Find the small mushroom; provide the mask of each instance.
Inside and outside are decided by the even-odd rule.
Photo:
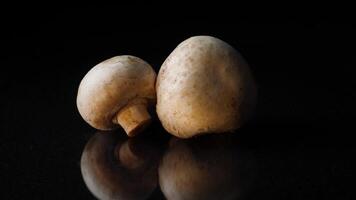
[[[117,56],[104,61],[93,67],[85,76],[81,82],[78,90],[77,99],[77,106],[80,113],[84,120],[96,129],[103,130],[111,130],[117,128],[119,124],[124,129],[128,136],[133,136],[143,130],[149,124],[151,117],[146,108],[155,102],[155,85],[156,74],[150,65],[138,57],[125,55],[123,56]]]
[[[105,134],[98,132],[87,143],[82,154],[80,166],[83,178],[85,183],[94,196],[102,200],[111,199],[147,199],[157,187],[158,181],[158,163],[161,155],[161,151],[155,143],[146,138],[135,137],[128,139],[119,135],[114,132],[105,132]],[[145,147],[145,150],[140,149]]]
[[[233,47],[221,40],[210,36],[196,36],[188,39],[179,44],[162,65],[158,75],[156,84],[157,98],[157,103],[156,108],[158,116],[164,127],[167,131],[176,136],[182,138],[188,138],[196,135],[208,133],[217,133],[234,131],[245,123],[252,116],[256,101],[257,92],[254,80],[248,65],[244,59]]]

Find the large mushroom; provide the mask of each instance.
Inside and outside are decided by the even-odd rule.
[[[257,93],[254,79],[247,63],[244,59],[233,47],[221,40],[210,36],[196,36],[188,39],[179,44],[162,65],[158,75],[156,85],[157,99],[157,103],[156,107],[158,116],[163,125],[166,130],[177,137],[188,138],[199,134],[228,132],[236,130],[251,117],[255,106]]]
[[[155,92],[155,85],[156,74],[150,65],[138,57],[126,55],[122,56],[117,56],[104,61],[93,67],[85,76],[81,82],[78,90],[77,99],[77,106],[80,113],[84,120],[92,126],[100,130],[110,130],[118,127],[118,125],[122,126],[128,136],[132,136],[143,130],[146,125],[150,123],[150,115],[147,110],[147,106],[155,101],[156,97]]]
[[[157,170],[158,166],[158,162],[161,154],[159,149],[156,144],[146,138],[137,137],[128,139],[112,132],[107,132],[103,134],[99,132],[88,141],[82,154],[80,166],[84,181],[93,195],[100,199],[123,199],[127,200],[132,199],[145,199],[150,196],[157,186],[158,180]]]

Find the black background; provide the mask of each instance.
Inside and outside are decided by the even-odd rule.
[[[118,55],[128,54],[137,56],[147,61],[158,71],[161,64],[173,49],[183,40],[193,35],[211,35],[226,41],[240,51],[249,63],[258,83],[259,89],[258,107],[255,118],[240,131],[241,142],[247,150],[259,152],[269,170],[261,179],[264,189],[257,189],[250,199],[266,198],[313,199],[320,197],[334,199],[348,199],[353,195],[352,177],[355,165],[354,125],[355,121],[355,63],[355,24],[329,16],[305,17],[283,15],[276,18],[252,15],[237,16],[238,11],[219,14],[186,13],[182,9],[178,14],[170,9],[154,12],[143,7],[131,6],[110,8],[74,8],[58,9],[18,10],[2,14],[3,26],[1,44],[3,50],[0,86],[1,90],[0,171],[1,195],[6,199],[85,199],[92,198],[81,177],[79,164],[80,156],[86,142],[96,131],[82,120],[76,108],[76,92],[82,78],[91,67],[108,58]]]

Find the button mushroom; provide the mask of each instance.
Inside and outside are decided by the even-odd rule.
[[[156,107],[158,116],[164,127],[167,131],[176,136],[182,138],[188,138],[199,134],[228,132],[235,130],[248,120],[252,114],[255,106],[257,93],[254,80],[248,65],[244,59],[233,47],[221,40],[210,36],[196,36],[188,39],[179,44],[169,56],[162,65],[158,75],[156,84],[157,98],[157,103]]]
[[[80,165],[83,178],[86,185],[93,195],[100,199],[147,199],[157,187],[158,183],[158,165],[161,154],[161,151],[155,143],[146,138],[140,138],[140,136],[128,139],[119,135],[114,132],[107,132],[103,134],[99,132],[93,136],[86,145],[82,153]],[[145,151],[139,149],[141,148],[145,148]]]
[[[119,125],[123,127],[128,136],[132,136],[143,130],[146,125],[150,122],[150,115],[147,110],[148,105],[153,103],[156,99],[155,94],[155,82],[156,74],[150,65],[138,57],[126,55],[122,56],[117,56],[104,61],[93,67],[85,76],[81,82],[78,90],[77,99],[77,106],[80,113],[84,120],[92,126],[100,130],[110,130],[115,128]]]

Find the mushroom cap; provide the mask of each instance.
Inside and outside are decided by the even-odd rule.
[[[233,47],[221,40],[210,36],[195,36],[184,41],[175,48],[162,65],[158,75],[156,85],[157,99],[157,103],[156,107],[158,116],[163,125],[166,130],[177,137],[186,138],[199,134],[216,132],[215,133],[232,131],[240,127],[251,115],[255,106],[257,93],[255,83],[247,63],[243,58]]]
[[[150,65],[138,57],[127,55],[122,56],[117,56],[104,61],[93,67],[85,76],[82,80],[79,87],[77,97],[77,106],[80,113],[86,122],[95,128],[102,130],[110,130],[119,126],[113,123],[113,118],[117,112],[131,101],[135,99],[142,98],[155,101],[155,84],[156,74]]]

